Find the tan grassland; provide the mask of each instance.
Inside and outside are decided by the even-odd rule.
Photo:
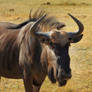
[[[92,0],[0,0],[0,21],[6,21],[14,23],[19,23],[24,21],[27,19],[28,19],[29,12],[31,8],[35,9],[40,7],[58,18],[58,20],[64,22],[66,25],[66,27],[61,30],[69,31],[73,31],[72,32],[77,29],[77,25],[74,22],[67,14],[68,13],[70,13],[76,17],[83,23],[85,28],[83,33],[84,35],[83,39],[78,43],[74,44],[71,45],[70,50],[71,62],[72,76],[71,80],[69,80],[66,86],[60,88],[57,84],[51,84],[51,82],[46,78],[41,89],[41,92],[92,92]],[[24,88],[22,80],[16,80],[4,78],[2,78],[0,84],[0,92],[24,92]],[[51,3],[48,3],[49,2]]]

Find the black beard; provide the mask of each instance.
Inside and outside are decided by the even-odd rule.
[[[53,68],[51,68],[48,73],[48,76],[50,80],[52,83],[56,83],[56,79],[54,77],[54,72]]]

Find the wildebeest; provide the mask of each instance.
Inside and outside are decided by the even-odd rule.
[[[53,17],[49,17],[44,13],[36,11],[36,13],[34,13],[34,17],[32,16],[30,16],[30,21],[27,21],[18,25],[10,23],[1,22],[0,25],[0,76],[3,77],[18,79],[23,79],[24,82],[25,92],[39,92],[41,86],[46,77],[47,74],[52,83],[54,83],[58,82],[60,87],[66,84],[68,80],[69,79],[70,79],[72,75],[71,74],[70,64],[69,49],[70,44],[73,43],[79,42],[82,38],[83,34],[82,33],[84,28],[82,23],[76,18],[70,14],[69,15],[77,24],[79,28],[77,32],[68,32],[57,30],[64,26],[62,23],[58,22]]]

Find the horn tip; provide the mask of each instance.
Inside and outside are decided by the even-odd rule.
[[[74,17],[69,13],[67,14],[72,17]]]

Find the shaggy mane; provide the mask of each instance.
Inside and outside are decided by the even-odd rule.
[[[43,32],[50,31],[52,29],[58,29],[58,30],[65,26],[65,24],[61,22],[60,22],[53,16],[51,16],[43,10],[39,9],[37,9],[37,10],[33,12],[33,11],[31,8],[29,16],[29,20],[34,20],[32,19],[36,20],[40,19],[39,18],[45,15],[46,15],[46,19],[45,17],[44,20],[40,23],[40,27]]]
[[[17,25],[8,27],[8,29],[17,29],[21,28],[30,22],[34,22],[38,20],[38,19],[46,14],[47,15],[45,19],[40,23],[40,27],[43,32],[50,31],[51,29],[55,29],[54,28],[59,30],[60,29],[65,26],[65,24],[61,22],[60,22],[57,20],[56,19],[54,16],[48,16],[50,15],[43,10],[39,9],[38,9],[34,11],[32,9],[30,10],[29,19]]]

